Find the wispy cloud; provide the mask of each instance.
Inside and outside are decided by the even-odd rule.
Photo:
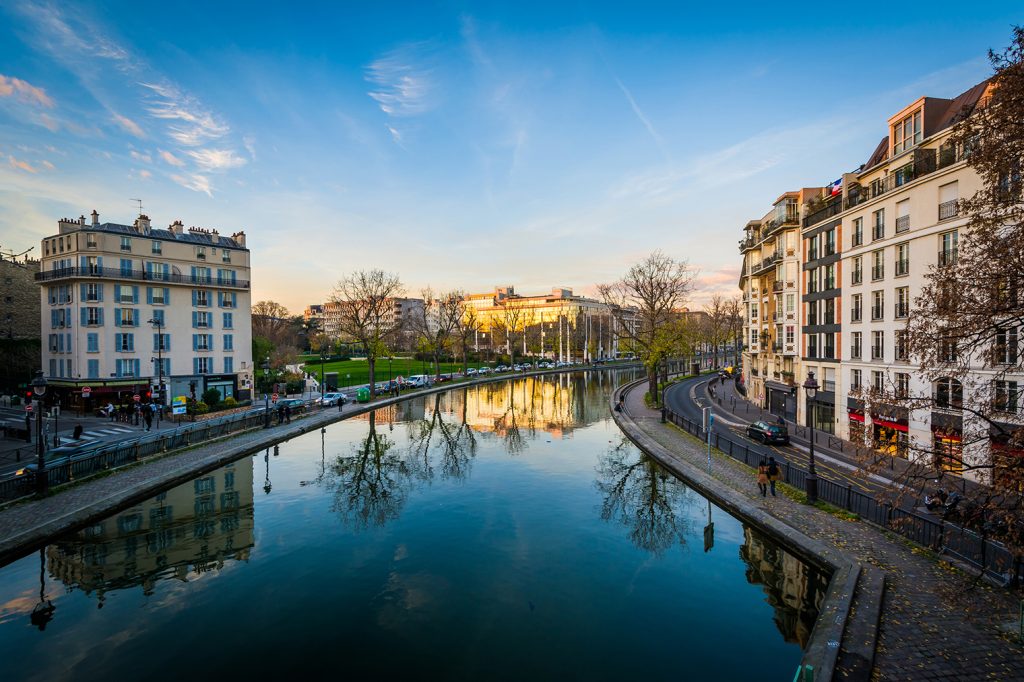
[[[391,51],[369,64],[365,70],[365,79],[372,87],[368,94],[391,120],[387,127],[394,141],[400,145],[403,140],[403,134],[398,125],[396,119],[409,118],[422,114],[432,109],[435,103],[435,87],[432,75],[433,69],[430,65],[433,61],[432,48],[429,43],[420,42],[408,44]]]
[[[210,171],[225,170],[242,166],[247,160],[235,154],[233,150],[227,149],[200,149],[202,150],[190,151],[188,153],[198,166],[204,170]]]
[[[12,155],[8,155],[8,159],[9,165],[13,168],[34,174],[38,173],[38,169],[32,166],[29,162],[17,159]]]
[[[170,176],[173,181],[183,187],[190,190],[205,193],[212,198],[212,190],[208,177],[198,174],[194,174],[184,175],[174,174]]]
[[[169,83],[139,83],[153,94],[147,101],[146,109],[152,117],[169,121],[167,135],[183,146],[194,147],[209,141],[221,138],[230,133],[230,128],[211,112],[205,109],[197,99]]]
[[[148,170],[144,169],[138,171],[139,178],[140,177],[144,179],[148,179],[152,177],[152,173]]]
[[[147,137],[139,125],[132,120],[126,117],[116,113],[113,114],[113,119],[116,124],[124,130],[134,136],[141,139]]]
[[[656,130],[648,118],[640,108],[631,92],[618,77],[614,77],[615,82],[626,98],[631,108],[636,116],[658,146],[660,151],[665,155],[664,139]]]
[[[150,155],[141,153],[137,151],[133,150],[129,153],[131,157],[137,160],[147,164],[152,162],[152,159]]]
[[[10,77],[0,74],[0,97],[15,97],[24,102],[31,104],[48,108],[53,108],[55,104],[52,98],[47,94],[43,88],[35,86],[23,80],[14,77]]]
[[[159,150],[158,155],[165,163],[179,168],[185,165],[184,161],[183,161],[170,152],[165,150]]]

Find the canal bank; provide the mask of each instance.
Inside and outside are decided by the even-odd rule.
[[[409,400],[461,388],[503,382],[523,377],[561,375],[577,372],[599,372],[635,369],[637,365],[621,365],[609,367],[577,367],[554,371],[496,375],[456,384],[446,383],[365,404],[351,403],[342,409],[326,408],[269,429],[258,428],[234,434],[213,442],[163,454],[130,466],[59,488],[47,497],[15,502],[0,510],[0,567],[28,551],[41,547],[51,538],[88,524],[113,512],[145,499],[168,487],[176,485],[236,460],[345,419]]]
[[[620,428],[642,449],[708,497],[810,561],[837,567],[832,586],[806,652],[806,662],[818,659],[822,675],[830,662],[821,655],[821,643],[839,642],[832,655],[835,679],[903,679],[907,680],[1024,679],[1022,646],[1006,637],[1007,625],[1018,623],[1018,602],[1010,592],[973,581],[919,548],[861,522],[841,518],[781,496],[762,498],[757,491],[754,471],[728,456],[717,452],[712,455],[712,476],[707,476],[707,446],[672,425],[661,423],[659,412],[644,406],[642,385],[636,382],[619,388],[612,401],[625,394],[625,412],[611,412]],[[844,577],[841,566],[850,567]]]

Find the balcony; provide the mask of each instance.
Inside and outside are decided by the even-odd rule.
[[[880,307],[873,306],[871,309],[871,317],[872,321],[876,321],[884,319],[884,310]]]
[[[773,267],[782,259],[781,254],[774,254],[766,258],[759,263],[751,266],[751,275],[755,275],[764,272]]]
[[[842,212],[843,208],[843,203],[838,197],[823,207],[807,215],[803,221],[803,226],[807,227],[815,224]]]
[[[951,219],[957,217],[959,213],[958,208],[958,202],[955,200],[951,200],[939,204],[938,209],[938,217],[940,221]]]
[[[880,223],[875,223],[872,227],[872,241],[877,241],[885,238],[885,228],[884,221]]]
[[[876,281],[884,279],[884,266],[880,265],[872,266],[871,275],[872,273],[872,281]]]
[[[895,307],[895,317],[898,319],[906,318],[909,314],[909,305],[905,303],[897,303]]]
[[[781,343],[773,343],[772,346],[772,351],[778,353],[780,353],[783,349],[783,344]]]
[[[884,353],[884,346],[872,346],[871,351],[871,360],[879,360],[883,359]]]
[[[747,250],[751,248],[757,243],[753,236],[749,236],[739,241],[739,250],[742,252]]]
[[[145,281],[179,284],[212,286],[212,278],[171,273],[149,272],[142,270],[124,271],[118,268],[72,267],[44,271],[35,274],[35,281],[40,282],[70,279],[99,279]],[[217,286],[221,288],[242,289],[249,289],[251,282],[244,280],[223,280],[217,279]]]
[[[896,276],[904,276],[909,274],[909,259],[901,259],[896,261],[895,266],[895,272]]]
[[[773,283],[772,288],[772,292],[782,292],[784,287],[784,282],[780,280]]]
[[[950,266],[955,264],[957,260],[957,252],[954,250],[943,250],[938,252],[938,262],[939,266]]]
[[[862,283],[863,279],[863,271],[858,269],[859,270],[853,270],[851,280],[851,285],[857,285]]]
[[[910,217],[911,216],[907,215],[897,217],[896,222],[896,232],[899,233],[907,231],[910,229]]]

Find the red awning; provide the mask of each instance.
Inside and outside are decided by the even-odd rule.
[[[851,421],[857,421],[855,422],[865,423],[865,417],[862,413],[850,411],[848,415]]]
[[[908,431],[908,427],[899,423],[879,418],[873,417],[872,420],[873,424],[884,427],[893,429],[897,431],[906,432]]]

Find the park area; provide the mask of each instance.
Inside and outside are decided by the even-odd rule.
[[[386,357],[377,359],[375,370],[375,378],[377,382],[386,381],[393,377],[425,374],[434,375],[432,362],[408,357]],[[357,385],[363,385],[369,383],[369,367],[365,357],[346,360],[329,360],[323,363],[323,373],[337,372],[339,388]],[[321,365],[319,356],[307,355],[299,357],[304,366],[304,370],[319,379],[321,375]],[[462,371],[462,362],[441,362],[439,371],[444,374]],[[467,366],[479,368],[487,363],[471,362]]]

